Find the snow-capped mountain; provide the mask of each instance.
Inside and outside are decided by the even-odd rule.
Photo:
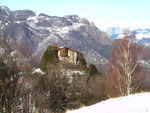
[[[135,31],[136,33],[136,37],[137,41],[141,43],[150,44],[150,28],[133,28],[135,29],[131,29],[131,31]],[[115,38],[119,38],[119,35],[123,33],[121,32],[123,32],[125,28],[115,27],[111,27],[106,30],[106,31],[110,36],[111,37],[117,39]]]
[[[99,30],[95,25],[84,18],[80,18],[79,16],[75,15],[68,15],[63,17],[51,16],[42,13],[37,15],[32,11],[30,10],[23,10],[11,11],[6,7],[0,7],[0,34],[3,36],[7,37],[12,40],[14,40],[19,43],[23,43],[23,45],[27,48],[28,48],[33,52],[32,56],[41,56],[48,46],[48,45],[53,44],[57,44],[61,46],[66,46],[77,50],[84,53],[85,56],[88,61],[93,61],[97,62],[108,58],[110,49],[113,41],[111,38],[109,38],[108,34]]]
[[[111,28],[107,28],[106,31],[112,38],[116,39],[119,35],[120,34],[122,33],[122,29],[118,27],[109,27]]]

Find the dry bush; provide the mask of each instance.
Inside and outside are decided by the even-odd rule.
[[[99,102],[103,100],[106,100],[107,99],[105,83],[105,76],[100,75],[95,77],[94,77],[89,80],[83,84],[82,89],[83,93],[82,91],[81,102],[81,103],[85,105],[91,105]]]

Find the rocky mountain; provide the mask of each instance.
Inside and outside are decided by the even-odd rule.
[[[136,39],[139,43],[143,43],[147,45],[149,45],[150,43],[150,28],[135,28],[130,31],[135,31],[136,33]],[[113,27],[108,28],[106,31],[110,36],[110,37],[114,38],[114,39],[119,37],[120,35],[121,33],[122,35],[122,31],[123,32],[125,28]]]
[[[83,53],[84,53],[85,56],[88,62],[97,63],[102,62],[107,59],[108,59],[109,55],[109,52],[112,45],[113,39],[109,38],[108,34],[99,30],[95,25],[84,18],[80,18],[79,16],[75,15],[68,15],[63,17],[51,16],[42,13],[37,15],[32,11],[30,10],[22,10],[12,11],[10,10],[6,7],[2,6],[1,8],[0,6],[0,35],[4,36],[18,43],[21,43],[23,47],[24,46],[32,51],[32,56],[41,56],[48,46],[48,45],[57,44],[61,46],[65,46],[70,48],[75,49]]]

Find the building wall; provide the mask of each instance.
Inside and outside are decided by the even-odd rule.
[[[68,57],[68,48],[64,48],[60,49],[60,56],[63,57]]]
[[[60,49],[59,51],[58,49],[58,57],[60,61],[71,62],[69,63],[77,64],[77,52],[69,49],[66,50],[68,50],[67,54],[69,55],[62,56],[62,50],[64,49]]]
[[[68,50],[69,62],[76,64],[77,62],[77,52],[76,51]]]

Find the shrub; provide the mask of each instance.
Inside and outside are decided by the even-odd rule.
[[[77,85],[70,82],[70,78],[59,71],[57,70],[49,71],[46,76],[41,76],[41,78],[37,84],[35,93],[36,92],[35,96],[36,100],[36,105],[40,110],[44,109],[53,113],[64,113],[66,109],[71,109],[76,108],[80,106],[80,101],[79,103],[78,97],[80,93],[80,89]]]
[[[50,47],[48,47],[46,51],[44,53],[41,60],[40,65],[41,70],[45,72],[47,69],[47,64],[50,64],[55,65],[58,61],[57,51],[52,51]]]
[[[82,53],[78,53],[79,66],[80,64],[82,68],[86,68],[86,61],[83,54]]]
[[[103,74],[98,72],[100,71],[96,68],[96,66],[92,64],[90,64],[87,70],[88,72],[88,79],[89,79],[94,76],[99,74]]]

